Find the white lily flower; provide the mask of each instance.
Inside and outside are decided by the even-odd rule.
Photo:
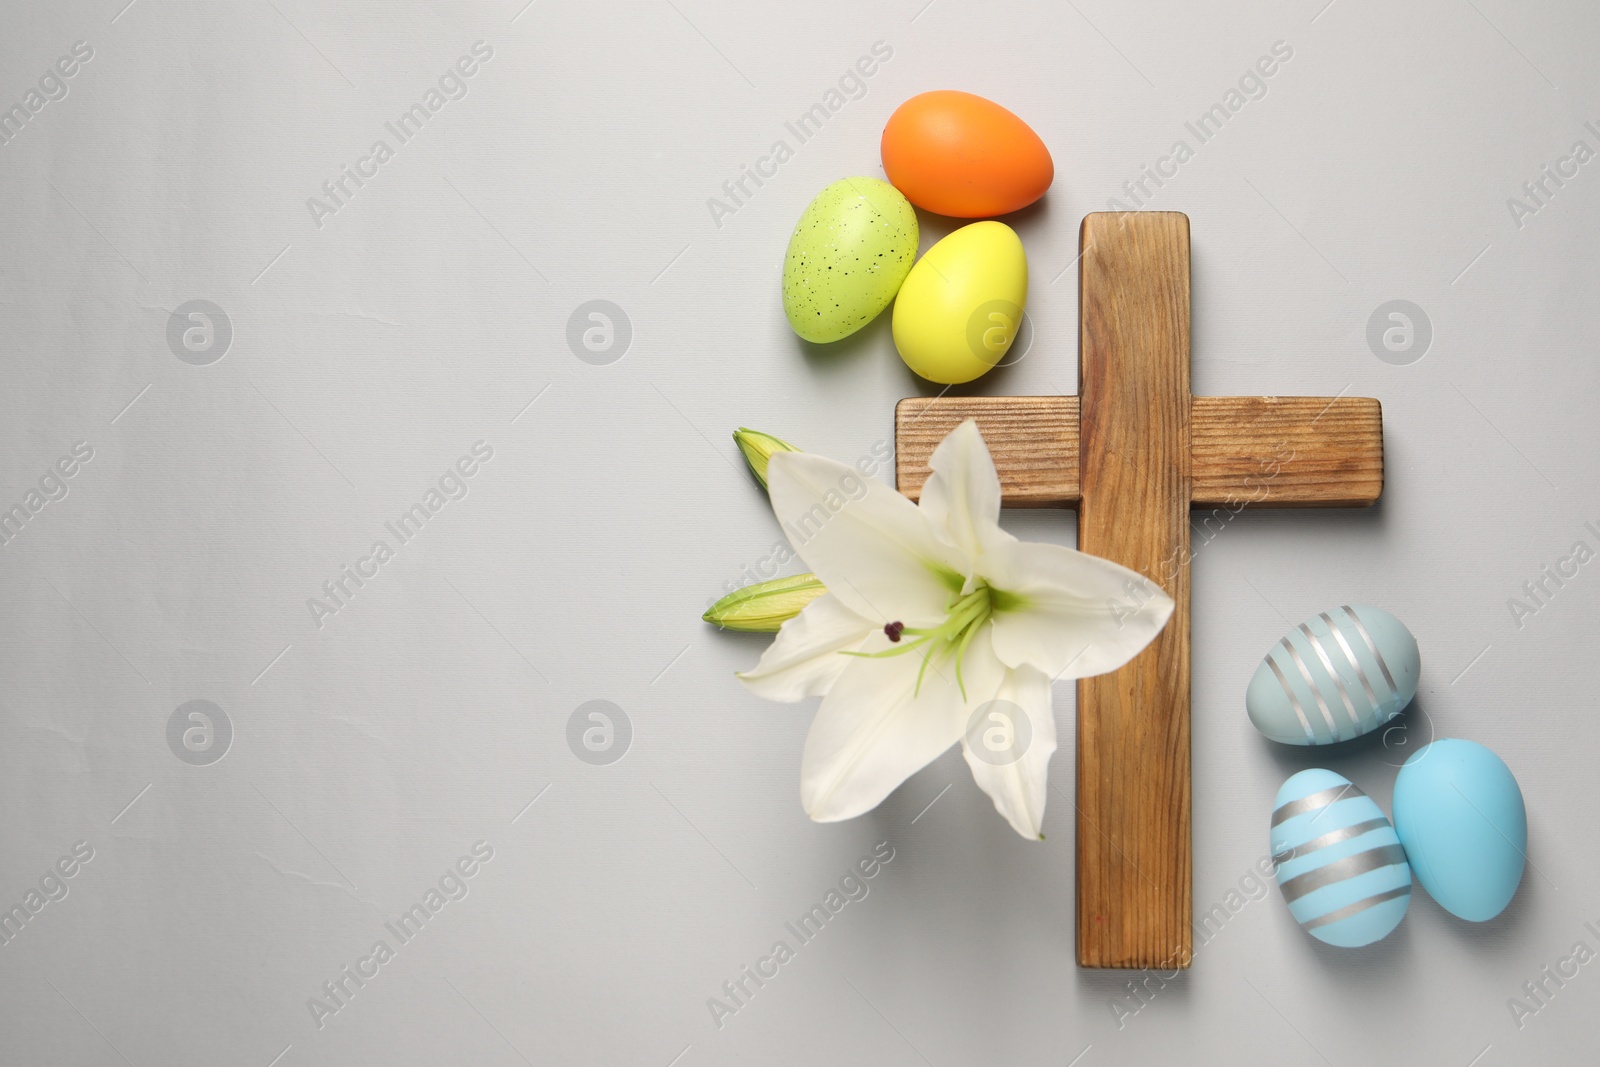
[[[754,670],[738,675],[753,692],[770,699],[791,702],[818,695],[825,697],[809,732],[802,761],[801,800],[810,818],[823,823],[851,818],[873,808],[904,781],[960,740],[976,781],[1020,835],[1039,839],[1046,798],[1047,764],[1057,745],[1050,683],[1103,673],[1123,665],[1153,640],[1172,614],[1174,602],[1151,582],[1125,567],[1061,546],[1020,541],[998,527],[1002,490],[990,455],[974,420],[954,429],[935,450],[920,505],[843,464],[805,452],[773,453],[768,474],[770,502],[797,552],[829,590],[784,624]],[[988,727],[988,709],[1004,709],[994,721],[1022,742],[997,759],[992,751],[975,752],[969,742],[969,722]]]

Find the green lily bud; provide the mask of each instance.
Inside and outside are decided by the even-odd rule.
[[[815,574],[808,573],[770,580],[741,588],[723,597],[702,615],[703,620],[725,629],[743,632],[774,633],[788,620],[796,616],[811,601],[827,591]]]
[[[801,450],[782,440],[767,434],[741,427],[733,435],[735,441],[754,475],[764,488],[767,486],[767,473],[770,456],[777,452],[796,452]]]

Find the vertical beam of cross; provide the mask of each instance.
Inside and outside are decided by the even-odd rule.
[[[1123,216],[1101,213],[1088,216],[1082,225],[1080,271],[1080,462],[1079,549],[1125,566],[1164,588],[1177,604],[1171,619],[1150,645],[1120,670],[1078,681],[1077,789],[1079,820],[1077,839],[1078,961],[1085,967],[1186,966],[1191,950],[1189,567],[1189,513],[1191,495],[1189,229],[1186,215],[1162,212]],[[1149,594],[1136,586],[1128,590],[1130,604]]]

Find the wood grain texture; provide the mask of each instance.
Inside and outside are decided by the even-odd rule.
[[[1279,397],[1193,397],[1191,401],[1192,449],[1192,502],[1195,506],[1298,507],[1370,506],[1379,499],[1383,486],[1382,408],[1377,400],[1367,398]]]
[[[896,488],[915,501],[930,473],[928,462],[937,444],[966,418],[975,418],[1000,475],[1004,505],[1010,507],[1074,507],[1079,499],[1079,398],[1075,396],[1044,396],[1036,397],[958,397],[906,398],[896,407]]]
[[[1382,412],[1378,400],[1352,397],[1194,397],[1191,402],[1192,502],[1196,507],[1264,508],[1369,506],[1379,499],[1383,486]],[[1006,507],[1074,507],[1080,498],[1079,457],[1079,398],[1075,396],[942,397],[902,399],[896,410],[897,486],[915,500],[930,472],[926,463],[940,440],[965,418],[975,418],[994,456]]]
[[[1152,643],[1121,669],[1077,682],[1077,954],[1080,967],[1186,967],[1191,959],[1191,884],[1189,588],[1190,416],[1190,255],[1188,218],[1178,212],[1087,215],[1080,234],[1080,549],[1126,566],[1165,589],[1177,604],[1171,619]]]

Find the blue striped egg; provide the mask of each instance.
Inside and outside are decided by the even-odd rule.
[[[1397,716],[1415,696],[1420,668],[1418,645],[1409,630],[1393,614],[1369,605],[1344,605],[1330,612],[1323,612],[1295,627],[1274,645],[1257,669],[1248,686],[1245,705],[1253,723],[1266,737],[1282,743],[1309,746],[1346,740],[1366,734]]]
[[[1270,841],[1279,886],[1295,920],[1315,938],[1338,947],[1359,947],[1382,939],[1397,927],[1409,906],[1412,873],[1396,831],[1373,800],[1341,775],[1325,769],[1308,769],[1293,776],[1278,790],[1271,822]]]

